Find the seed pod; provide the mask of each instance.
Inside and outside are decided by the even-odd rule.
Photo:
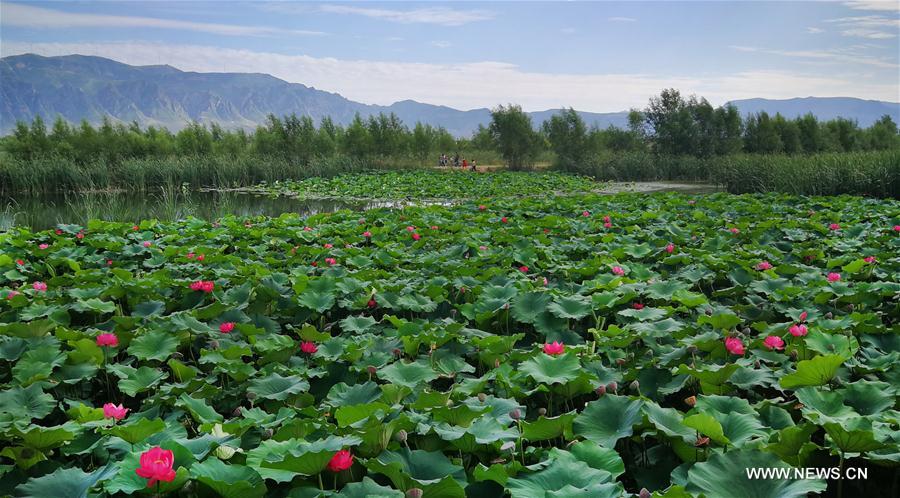
[[[545,416],[547,412],[547,409],[543,407],[538,408],[538,412],[539,416]]]
[[[640,387],[640,384],[638,380],[635,380],[631,382],[629,386],[632,391],[638,391]]]
[[[369,375],[375,375],[377,372],[377,368],[374,366],[371,365],[367,366],[367,371]]]
[[[749,327],[745,327],[742,331],[743,334],[745,335],[749,335],[751,334],[751,330]]]
[[[485,402],[486,398],[487,397],[485,393],[479,393],[477,397],[480,402]]]
[[[626,360],[623,358],[618,358],[617,360],[616,358],[616,363],[618,366],[622,366],[626,364]]]
[[[695,354],[698,350],[697,346],[693,345],[689,345],[687,349],[689,353]]]
[[[211,350],[218,350],[220,345],[218,340],[212,340],[211,342],[210,340],[209,346]]]
[[[646,488],[642,488],[639,492],[639,498],[651,498],[652,495],[650,491]]]
[[[410,488],[406,493],[406,498],[422,498],[423,496],[423,490],[419,488]]]
[[[234,409],[232,413],[234,417],[238,417],[242,416],[242,407],[238,406],[238,407]]]
[[[684,399],[685,404],[689,406],[694,407],[696,404],[696,396],[691,396]]]
[[[256,393],[252,392],[247,392],[246,394],[246,398],[251,401],[255,400],[257,396]]]
[[[712,314],[712,309],[707,309],[706,308],[705,313],[707,316],[711,316]]]
[[[406,442],[408,438],[408,432],[402,429],[395,434],[395,439],[399,442],[404,443]]]
[[[271,428],[265,430],[263,435],[265,440],[271,439],[274,433],[272,429]]]
[[[825,314],[825,318],[827,319],[831,319],[833,318],[833,314],[832,312],[828,312]]]

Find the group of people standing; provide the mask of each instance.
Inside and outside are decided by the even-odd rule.
[[[469,169],[472,171],[477,171],[476,161],[472,158],[471,162],[464,158],[461,159],[458,153],[451,158],[448,154],[440,154],[438,165],[441,167],[456,167],[464,170]]]

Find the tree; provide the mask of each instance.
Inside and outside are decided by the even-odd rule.
[[[783,151],[783,144],[773,121],[767,113],[763,111],[757,114],[748,116],[746,124],[745,135],[745,151],[753,153],[777,153]]]
[[[540,150],[540,138],[533,128],[531,118],[517,105],[510,104],[506,106],[499,106],[491,111],[491,121],[489,128],[493,143],[500,154],[506,161],[510,170],[518,170],[523,169],[531,163]]]
[[[556,153],[557,161],[561,164],[578,165],[585,161],[589,150],[589,146],[585,123],[574,109],[570,108],[560,111],[542,124],[543,132],[546,136],[552,149]]]
[[[896,145],[898,140],[898,128],[889,115],[884,115],[870,127],[867,133],[868,148],[875,150],[879,150],[888,149]]]
[[[806,153],[812,153],[819,152],[823,146],[820,125],[817,118],[811,112],[795,120],[799,131],[799,139],[802,150]]]

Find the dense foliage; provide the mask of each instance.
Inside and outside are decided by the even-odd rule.
[[[101,222],[37,232],[17,228],[0,236],[0,491],[25,497],[126,495],[158,491],[175,496],[363,496],[490,497],[616,497],[646,488],[667,496],[799,497],[826,490],[843,496],[888,494],[898,459],[897,389],[899,384],[900,203],[889,200],[713,195],[694,198],[670,194],[474,200],[452,205],[271,218],[129,224]],[[867,480],[747,480],[746,467],[866,467]]]
[[[588,178],[554,172],[499,172],[487,174],[475,174],[468,172],[429,170],[386,171],[339,175],[331,178],[314,178],[298,181],[288,181],[256,186],[253,190],[266,193],[311,198],[414,200],[446,200],[455,199],[518,196],[542,196],[594,192],[602,189],[604,184],[595,182]]]

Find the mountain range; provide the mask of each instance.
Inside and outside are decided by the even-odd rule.
[[[268,114],[284,115],[292,113],[311,116],[316,122],[329,115],[336,123],[348,124],[358,112],[363,118],[380,113],[394,113],[407,125],[420,122],[443,127],[456,136],[470,136],[479,126],[490,122],[490,110],[486,108],[463,110],[406,100],[385,106],[355,102],[340,95],[258,73],[203,73],[182,71],[167,65],[133,66],[101,57],[78,55],[47,57],[31,54],[0,58],[0,133],[8,134],[19,120],[29,122],[39,115],[49,122],[58,116],[75,123],[85,119],[96,125],[106,116],[120,122],[160,126],[176,131],[191,122],[218,123],[224,127],[252,129],[265,120]],[[831,119],[839,116],[856,120],[862,126],[867,126],[887,113],[900,123],[900,104],[896,103],[840,97],[827,98],[809,97],[784,100],[752,99],[732,101],[743,114],[764,111],[792,117],[810,112],[822,119]],[[604,128],[609,126],[626,127],[628,112],[597,113],[578,111],[587,124]],[[533,122],[539,124],[559,109],[530,112]]]

